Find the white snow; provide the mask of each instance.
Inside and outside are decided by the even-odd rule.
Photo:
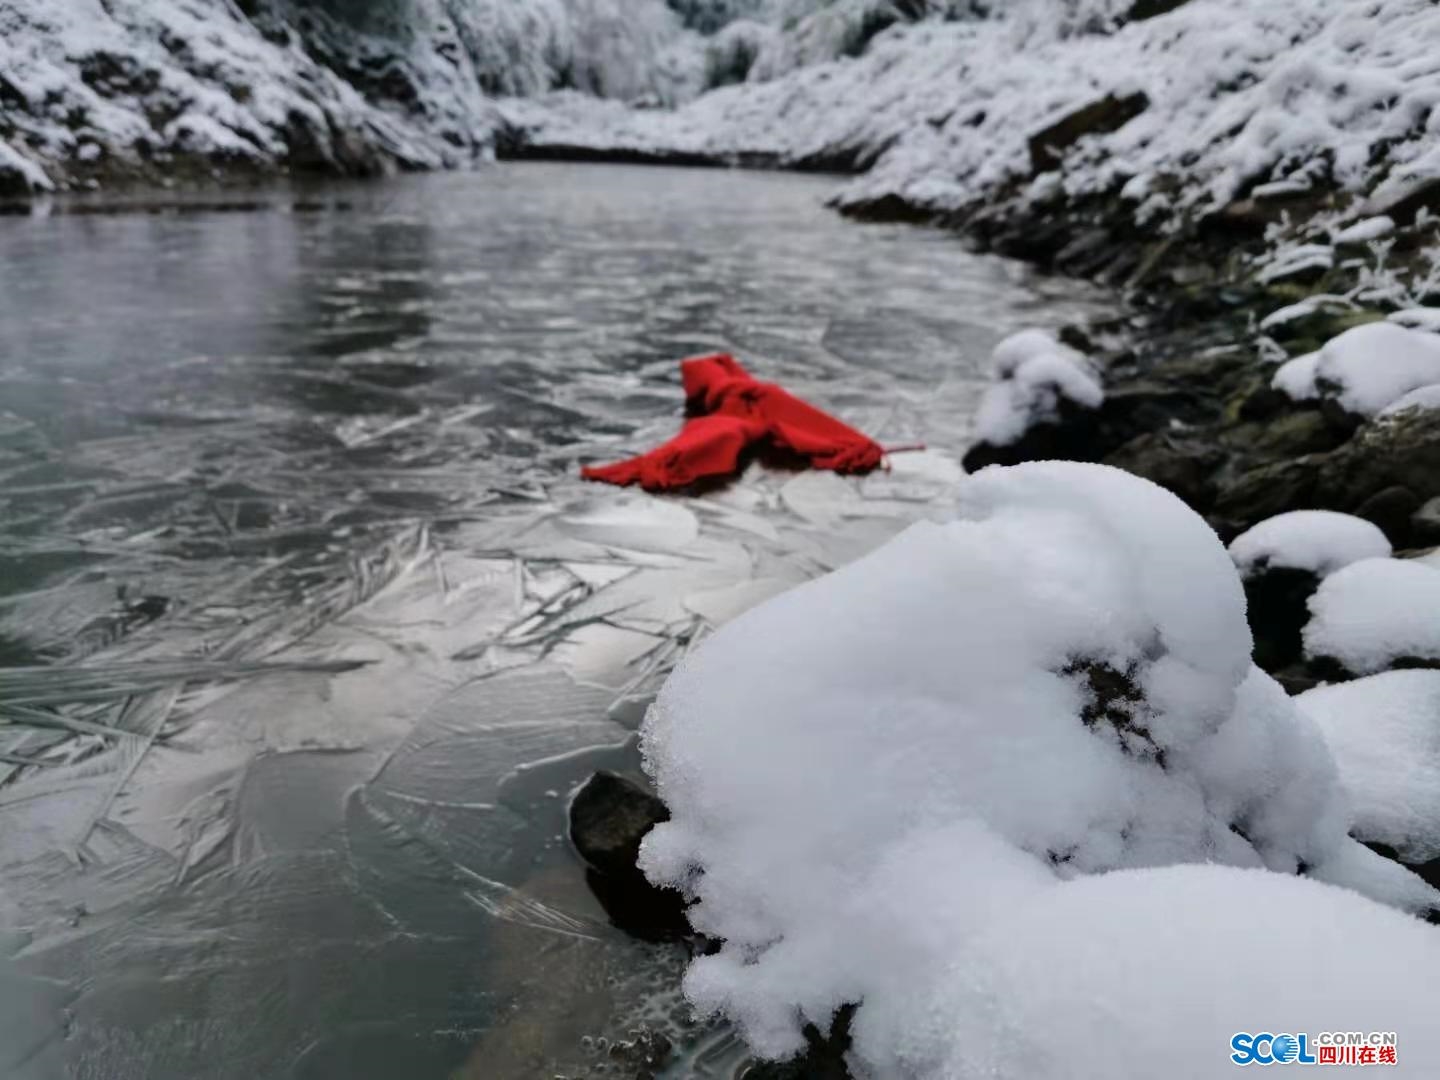
[[[1352,0],[1311,0],[1283,5],[1256,4],[1251,0],[1191,0],[1174,11],[1107,32],[1073,32],[1108,29],[1119,6],[1022,3],[1002,6],[991,19],[927,20],[879,34],[859,57],[803,65],[775,79],[770,64],[756,62],[750,82],[714,91],[673,112],[596,111],[583,101],[562,101],[534,122],[542,140],[701,152],[721,157],[760,154],[791,162],[831,152],[877,164],[843,193],[841,203],[854,204],[893,195],[933,212],[957,210],[1031,177],[1028,137],[1069,112],[1108,96],[1144,91],[1150,107],[1113,132],[1086,135],[1064,153],[1059,185],[1069,196],[1116,190],[1148,194],[1134,204],[1137,221],[1159,229],[1279,183],[1287,191],[1334,186],[1363,192],[1395,164],[1414,172],[1434,140],[1433,104],[1440,93],[1440,72],[1431,59],[1440,48],[1440,24],[1427,0],[1387,0],[1358,7]]]
[[[1440,570],[1414,560],[1364,559],[1341,569],[1324,580],[1308,602],[1312,618],[1303,631],[1305,650],[1309,656],[1334,658],[1355,674],[1368,674],[1382,670],[1401,658],[1440,660]]]
[[[1297,400],[1319,397],[1335,398],[1349,412],[1372,417],[1413,389],[1440,383],[1440,338],[1384,320],[1350,328],[1326,343],[1318,353],[1295,358],[1283,365],[1274,376],[1273,385]]]
[[[1315,375],[1320,356],[1319,352],[1313,352],[1293,358],[1281,365],[1276,371],[1272,380],[1272,386],[1284,392],[1294,400],[1314,399],[1318,393],[1315,383]]]
[[[1386,237],[1395,231],[1396,225],[1393,219],[1387,216],[1382,215],[1363,219],[1334,233],[1332,243],[1336,245],[1350,245],[1366,243]]]
[[[1235,1032],[1309,1033],[1330,1029],[1398,1032],[1398,1061],[1423,1075],[1430,1061],[1440,1060],[1440,1031],[1431,1019],[1440,997],[1434,965],[1440,961],[1440,931],[1338,888],[1265,872],[1217,866],[1180,866],[1100,875],[1045,889],[1001,912],[962,946],[942,981],[916,987],[903,1004],[877,1011],[866,1001],[854,1030],[858,1051],[877,1076],[905,1080],[1216,1080],[1236,1075],[1229,1044]]]
[[[974,425],[979,438],[998,446],[1015,442],[1034,424],[1058,418],[1061,398],[1091,410],[1103,403],[1104,395],[1097,372],[1085,356],[1041,330],[1031,329],[1015,333],[997,345],[992,355],[992,383],[980,401]]]
[[[1328,511],[1304,510],[1280,514],[1260,522],[1234,539],[1229,547],[1230,556],[1244,577],[1268,567],[1308,570],[1322,577],[1360,559],[1389,557],[1393,550],[1383,531],[1372,523],[1352,515]]]
[[[1409,863],[1422,863],[1440,857],[1440,670],[1399,670],[1308,691],[1298,696],[1295,703],[1318,724],[1331,750],[1354,809],[1353,833],[1361,839],[1388,845]]]
[[[1389,404],[1377,415],[1382,418],[1393,416],[1412,409],[1431,410],[1440,409],[1440,382],[1409,391]]]
[[[781,1057],[801,1048],[801,1023],[827,1025],[837,1006],[858,1001],[856,1054],[886,1076],[953,1077],[954,1032],[973,1017],[1029,1008],[1048,993],[1043,977],[1027,992],[982,993],[983,1013],[947,1013],[930,1058],[907,1057],[946,995],[966,993],[970,973],[1000,961],[987,947],[972,963],[966,942],[993,927],[1069,942],[1070,979],[1116,980],[1121,1001],[1165,1001],[1156,1038],[1177,1036],[1182,998],[1280,1008],[1292,968],[1281,964],[1253,992],[1212,990],[1234,967],[1213,942],[1221,933],[1265,940],[1255,927],[1236,927],[1256,904],[1291,911],[1305,933],[1276,940],[1277,956],[1298,952],[1342,908],[1347,941],[1408,937],[1410,923],[1352,896],[1280,877],[1308,868],[1385,899],[1425,908],[1437,898],[1419,882],[1354,858],[1347,806],[1322,736],[1272,679],[1252,666],[1241,583],[1223,546],[1199,517],[1159,486],[1104,466],[1051,462],[984,470],[962,481],[957,521],[917,524],[867,557],[751,609],[709,637],[667,680],[643,727],[645,760],[673,817],[646,837],[640,862],[651,879],[689,892],[693,925],[724,946],[693,963],[684,986],[696,1006],[732,1017],[758,1053]],[[1272,877],[1206,869],[1057,886],[1076,876],[1185,862],[1213,862],[1278,871]],[[1078,1023],[1092,1006],[1062,978],[1066,993],[1047,1023]],[[1178,929],[1155,954],[1135,928],[1176,918]],[[1124,893],[1113,924],[1084,898]],[[1081,952],[1116,956],[1084,976]],[[1004,1045],[993,1031],[970,1048],[985,1053]],[[1011,941],[1034,964],[1044,950]],[[1192,884],[1205,902],[1178,899]],[[1215,1034],[1218,1063],[1230,1033]]]
[[[1389,320],[1403,326],[1413,329],[1436,333],[1440,333],[1440,308],[1432,307],[1415,307],[1394,312],[1387,316]]]

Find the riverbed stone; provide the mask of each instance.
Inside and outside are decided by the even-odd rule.
[[[1394,544],[1403,545],[1410,541],[1410,520],[1420,507],[1420,500],[1411,490],[1403,486],[1395,485],[1381,490],[1363,501],[1354,509],[1354,514],[1378,526]]]
[[[1410,520],[1410,535],[1414,542],[1421,545],[1431,545],[1440,544],[1440,495],[1428,500],[1415,511]]]
[[[1189,438],[1164,432],[1148,432],[1138,436],[1104,458],[1104,462],[1150,480],[1171,491],[1199,513],[1206,513],[1213,503],[1216,489],[1214,475],[1225,461],[1226,453],[1209,439]]]
[[[1064,152],[1085,135],[1107,133],[1117,130],[1149,107],[1149,97],[1142,91],[1122,96],[1108,94],[1079,107],[1032,135],[1029,140],[1029,151],[1032,169],[1036,175],[1057,167],[1063,159]]]
[[[1275,673],[1292,667],[1303,659],[1302,630],[1309,620],[1308,601],[1320,584],[1320,577],[1312,571],[1289,567],[1266,566],[1253,567],[1244,577],[1243,584],[1247,602],[1247,615],[1254,642],[1253,661],[1265,671]]]
[[[1307,455],[1299,458],[1256,467],[1242,472],[1231,482],[1221,487],[1214,504],[1212,522],[1227,540],[1262,520],[1290,510],[1315,508],[1314,496],[1321,462],[1326,455]]]
[[[573,797],[569,812],[571,841],[589,867],[586,881],[616,926],[646,940],[660,940],[685,934],[689,930],[683,897],[675,890],[658,888],[650,883],[636,865],[641,841],[653,826],[670,818],[662,801],[629,778],[603,770],[592,775]]]

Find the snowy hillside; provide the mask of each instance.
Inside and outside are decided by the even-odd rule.
[[[1113,28],[1112,5],[1017,3],[1001,17],[899,25],[878,36],[859,58],[802,66],[778,78],[764,79],[763,53],[750,83],[718,90],[673,113],[635,113],[571,98],[558,110],[524,112],[537,140],[677,150],[714,156],[871,169],[842,194],[841,205],[863,210],[889,200],[917,213],[946,213],[998,198],[1017,198],[1039,205],[1103,194],[1123,197],[1139,226],[1170,226],[1249,196],[1280,203],[1329,192],[1369,192],[1384,180],[1378,199],[1412,214],[1414,189],[1440,176],[1440,117],[1431,107],[1440,97],[1440,21],[1430,0],[1313,0],[1276,6],[1240,0],[1190,0],[1170,11]]]
[[[452,168],[489,154],[495,120],[489,98],[570,87],[582,92],[671,103],[700,92],[703,64],[699,36],[659,0],[380,0],[364,5],[312,0],[0,0],[0,195],[133,178],[167,181],[282,170],[364,175],[399,168]]]

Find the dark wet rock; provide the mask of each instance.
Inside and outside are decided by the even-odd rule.
[[[1037,174],[1054,168],[1059,165],[1066,150],[1086,135],[1106,133],[1116,131],[1148,108],[1149,98],[1144,92],[1138,91],[1122,97],[1110,93],[1069,113],[1030,137],[1029,148],[1032,171]]]
[[[1364,425],[1350,442],[1327,458],[1319,490],[1327,506],[1350,511],[1374,495],[1391,487],[1406,488],[1417,497],[1417,507],[1440,494],[1440,415],[1433,411],[1411,410]],[[1391,539],[1403,544],[1405,538]]]
[[[621,875],[634,871],[641,841],[653,826],[669,819],[669,813],[662,801],[630,780],[609,771],[601,771],[594,774],[575,794],[570,807],[570,836],[578,852],[593,868],[602,873]]]
[[[1363,216],[1388,216],[1401,225],[1411,225],[1423,209],[1433,213],[1440,212],[1440,176],[1421,177],[1405,182],[1383,184],[1367,202],[1362,212]]]
[[[1177,9],[1190,1],[1188,0],[1135,0],[1125,16],[1126,21],[1140,21],[1161,15]]]
[[[28,198],[32,193],[32,186],[27,174],[15,166],[0,162],[0,199],[15,199]]]
[[[596,772],[574,795],[569,812],[571,841],[590,868],[586,880],[615,925],[639,937],[654,941],[689,933],[683,897],[677,891],[653,886],[636,865],[641,841],[653,826],[669,819],[669,812],[659,799],[634,782],[610,771]]]
[[[1383,489],[1362,502],[1355,508],[1354,514],[1375,524],[1394,542],[1399,538],[1409,538],[1411,520],[1420,507],[1420,499],[1409,489],[1398,485]]]
[[[1292,668],[1300,662],[1303,656],[1302,631],[1310,617],[1307,604],[1320,582],[1320,577],[1311,571],[1287,567],[1257,566],[1245,575],[1243,582],[1247,603],[1247,614],[1254,641],[1254,662],[1265,671],[1273,673]],[[1291,693],[1298,692],[1294,687],[1304,675],[1292,670],[1285,686]]]
[[[1290,510],[1316,508],[1314,497],[1325,455],[1309,455],[1299,458],[1261,466],[1244,471],[1228,484],[1221,487],[1212,509],[1213,519],[1223,538],[1230,538],[1262,520]]]
[[[1055,419],[1034,424],[1016,441],[1002,445],[982,441],[971,447],[962,458],[962,466],[970,473],[990,465],[1009,465],[1038,460],[1063,460],[1096,461],[1103,452],[1097,412],[1079,405],[1065,398],[1060,398]]]
[[[1210,440],[1172,435],[1164,432],[1150,432],[1138,436],[1104,458],[1104,462],[1150,480],[1171,491],[1199,513],[1206,513],[1214,500],[1216,486],[1214,476],[1226,459],[1226,454]]]
[[[1424,545],[1440,544],[1440,495],[1429,499],[1413,513],[1409,525],[1410,538],[1416,543]]]
[[[1302,661],[1269,672],[1287,694],[1294,696],[1319,686],[1324,680]]]
[[[786,1062],[765,1062],[749,1065],[741,1075],[740,1080],[853,1080],[844,1060],[851,1044],[850,1027],[856,1009],[855,1005],[845,1005],[837,1012],[828,1035],[822,1033],[813,1025],[806,1025],[803,1032],[807,1045],[806,1052]]]
[[[1163,767],[1165,763],[1164,751],[1157,745],[1146,725],[1147,709],[1143,691],[1137,681],[1137,672],[1134,667],[1121,671],[1102,659],[1078,657],[1061,669],[1060,674],[1076,681],[1086,696],[1080,718],[1088,729],[1114,739],[1125,752],[1135,757],[1154,761]],[[1065,861],[1052,853],[1052,861]]]
[[[1343,444],[1350,436],[1352,430],[1348,424],[1340,423],[1320,409],[1307,408],[1289,411],[1272,417],[1266,421],[1241,423],[1222,433],[1223,440],[1233,449],[1253,455],[1260,460],[1274,460],[1330,451]]]

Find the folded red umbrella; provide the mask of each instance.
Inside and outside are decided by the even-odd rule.
[[[774,449],[798,457],[812,467],[847,473],[867,472],[881,463],[884,451],[872,439],[772,383],[757,381],[729,354],[714,354],[680,362],[688,418],[679,435],[645,454],[614,464],[582,468],[584,478],[622,485],[638,483],[650,491],[678,489],[703,479],[735,475],[747,453]]]

